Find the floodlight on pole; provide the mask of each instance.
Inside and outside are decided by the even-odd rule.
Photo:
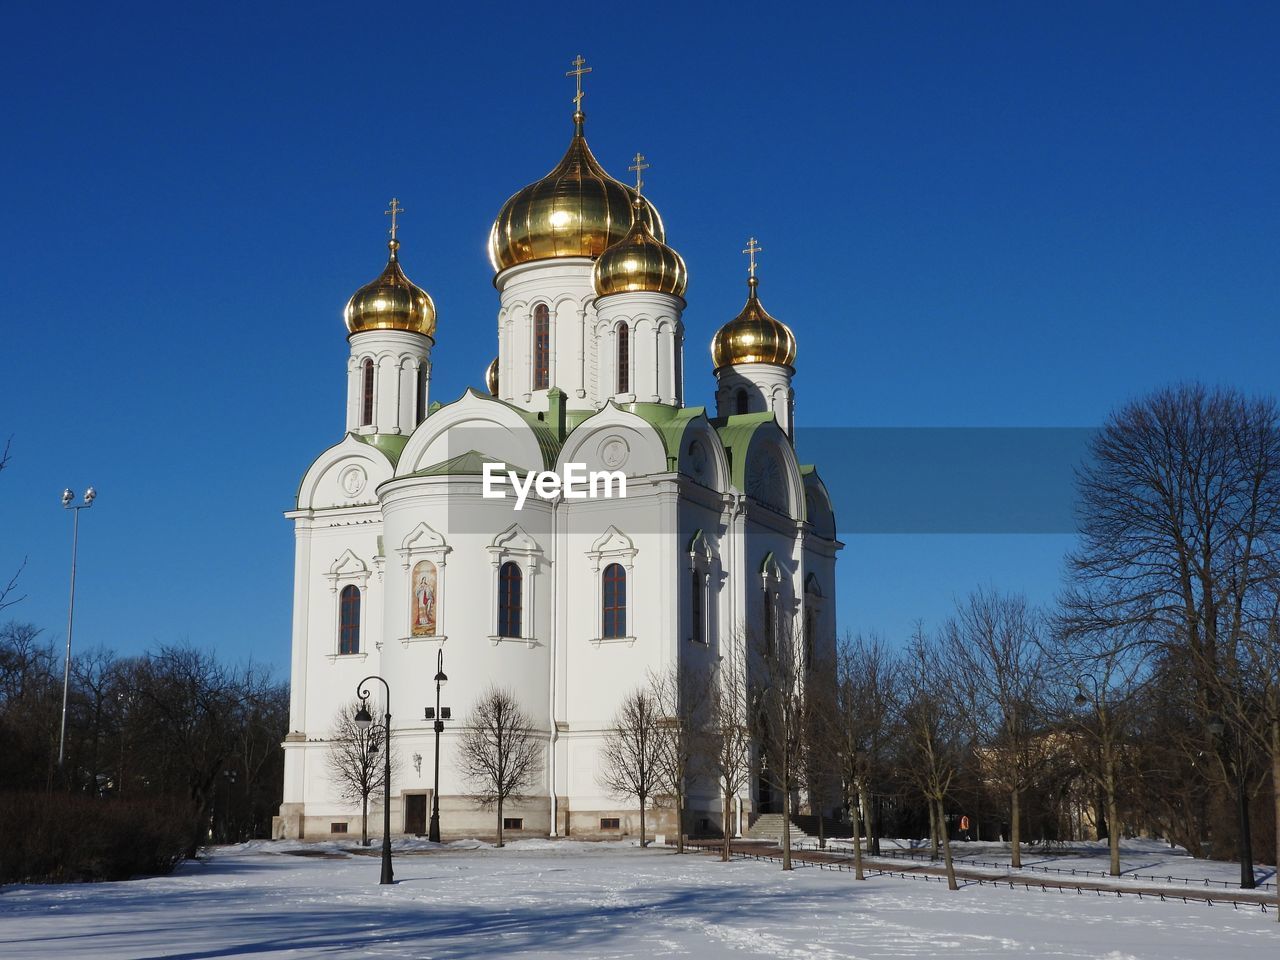
[[[83,503],[75,505],[75,493],[69,488],[64,489],[61,498],[62,507],[73,512],[73,538],[70,577],[70,586],[64,669],[64,684],[61,713],[58,758],[58,767],[61,771],[65,757],[65,741],[66,723],[69,689],[69,681],[74,613],[78,540],[78,523],[81,510],[92,507],[97,495],[94,487],[90,486],[84,494]]]

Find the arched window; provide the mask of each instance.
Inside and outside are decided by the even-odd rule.
[[[763,602],[763,626],[765,653],[772,656],[775,649],[775,621],[774,598],[766,587],[763,592],[762,598]]]
[[[629,393],[629,328],[624,324],[619,326],[616,337],[617,383],[616,393],[622,394]]]
[[[749,412],[749,400],[747,392],[743,389],[739,389],[736,394],[736,413],[743,416]]]
[[[705,643],[703,603],[703,585],[701,573],[696,568],[692,571],[691,584],[691,600],[692,638],[694,642]]]
[[[418,367],[417,376],[416,417],[416,423],[420,424],[426,418],[427,410],[427,369],[425,363]]]
[[[627,616],[626,575],[624,567],[618,563],[610,563],[603,572],[602,615],[602,638],[621,638],[626,636]]]
[[[361,425],[366,426],[373,424],[374,416],[374,365],[373,360],[368,358],[363,361],[362,368],[362,406]]]
[[[360,630],[361,598],[359,588],[354,585],[348,585],[343,588],[340,594],[340,608],[339,653],[344,655],[349,654],[358,654],[360,650]]]
[[[550,348],[549,341],[550,337],[549,328],[549,307],[545,304],[538,304],[534,309],[534,367],[533,390],[546,389],[549,385],[549,356]]]
[[[502,564],[500,570],[498,622],[498,635],[504,637],[522,637],[522,571],[517,563],[509,561]]]

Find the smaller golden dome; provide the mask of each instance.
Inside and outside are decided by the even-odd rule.
[[[430,296],[406,277],[398,261],[399,241],[393,238],[389,242],[390,255],[387,265],[377,279],[357,290],[345,306],[344,317],[348,331],[352,334],[372,330],[400,330],[434,337],[437,319],[435,306]]]
[[[796,341],[793,333],[785,324],[770,315],[763,307],[757,295],[758,279],[752,275],[748,280],[749,294],[746,304],[737,317],[727,323],[715,334],[711,346],[713,361],[716,370],[731,365],[761,363],[792,367],[796,356]]]
[[[658,292],[683,296],[687,285],[687,267],[679,254],[654,236],[648,225],[648,217],[644,215],[647,202],[638,196],[633,205],[633,219],[631,227],[622,239],[605,250],[596,261],[593,272],[594,287],[599,296],[628,292]]]
[[[486,386],[490,394],[496,397],[499,393],[499,382],[498,378],[499,370],[499,358],[495,357],[487,367],[485,377]]]

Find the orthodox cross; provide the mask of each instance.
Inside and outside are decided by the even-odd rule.
[[[582,82],[582,76],[587,73],[591,72],[592,68],[584,66],[585,61],[579,53],[575,59],[571,62],[576,69],[566,72],[566,77],[571,76],[575,78],[576,86],[576,94],[572,101],[575,103],[575,112],[581,112],[580,104],[583,97]]]
[[[628,169],[636,172],[636,194],[640,195],[643,185],[642,174],[643,170],[648,169],[651,165],[646,163],[644,155],[638,151],[634,158],[634,162]]]
[[[390,236],[392,240],[396,240],[397,224],[397,218],[399,214],[404,212],[404,208],[399,203],[398,199],[393,197],[390,202],[389,209],[384,211],[384,215],[392,216],[391,223]]]
[[[756,255],[762,250],[755,237],[750,237],[747,246],[742,252],[749,256],[749,274],[752,279],[755,278],[757,266]]]

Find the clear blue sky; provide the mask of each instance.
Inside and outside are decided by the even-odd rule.
[[[97,484],[100,502],[84,517],[76,641],[134,652],[155,641],[188,641],[287,665],[293,536],[282,515],[308,462],[341,434],[346,346],[339,313],[347,297],[382,268],[386,199],[404,201],[402,261],[440,308],[432,396],[447,401],[481,378],[495,347],[495,297],[483,242],[501,201],[555,164],[570,135],[568,61],[580,51],[588,58],[588,139],[615,176],[638,148],[649,157],[648,190],[689,266],[688,401],[710,402],[709,337],[742,303],[744,237],[760,237],[763,301],[798,334],[798,422],[822,427],[1089,427],[1126,398],[1185,377],[1273,392],[1280,350],[1279,12],[1275,4],[935,3],[838,5],[365,5],[10,5],[3,14],[4,132],[0,291],[6,361],[0,388],[0,435],[13,434],[13,463],[0,477],[0,573],[28,558],[22,604],[5,612],[63,637],[70,521],[57,504],[61,488]],[[1065,534],[849,534],[841,563],[842,625],[902,636],[917,616],[936,623],[959,593],[988,582],[1050,600],[1057,587]],[[870,461],[866,475],[892,485],[892,467]],[[837,503],[843,517],[875,507]]]

